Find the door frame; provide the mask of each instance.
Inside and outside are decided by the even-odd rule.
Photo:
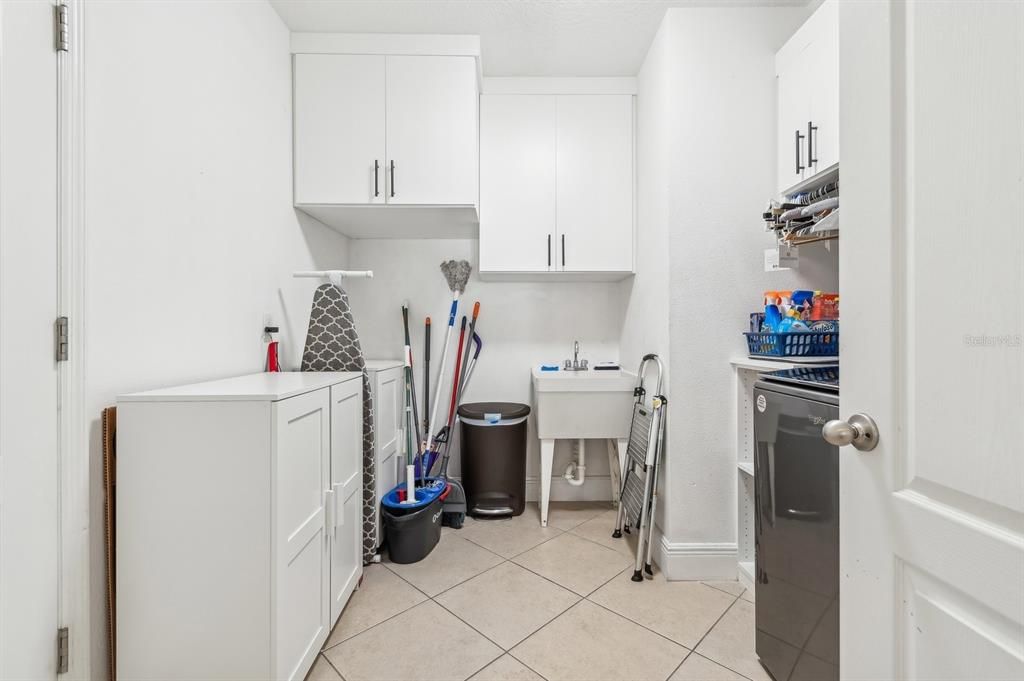
[[[82,41],[82,0],[58,0],[57,4],[67,4],[69,51],[57,53],[58,121],[58,222],[58,314],[69,318],[69,361],[59,363],[58,463],[60,474],[60,545],[59,626],[69,628],[69,666],[64,678],[84,681],[92,676],[91,586],[90,567],[92,529],[90,525],[90,484],[89,419],[85,416],[84,349],[85,278],[84,219],[84,117]]]

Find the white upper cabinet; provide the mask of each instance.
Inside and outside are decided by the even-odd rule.
[[[558,99],[557,152],[557,185],[558,265],[561,272],[630,272],[633,268],[633,104],[631,95],[559,95]]]
[[[838,19],[838,8],[835,0],[827,0],[776,54],[778,130],[778,157],[777,186],[781,192],[839,162]]]
[[[634,166],[633,96],[629,94],[495,94],[481,96],[481,195],[480,266],[482,274],[572,273],[593,278],[622,278],[633,271]]]
[[[476,204],[478,196],[478,136],[477,131],[478,93],[476,83],[476,61],[470,57],[432,56],[388,56],[387,60],[386,113],[388,172],[388,204],[448,205]]]
[[[314,46],[309,53],[298,52],[294,57],[294,200],[296,207],[345,234],[354,237],[411,237],[466,238],[476,236],[478,220],[478,68],[476,56],[439,54],[345,54],[324,52],[323,46]],[[370,43],[363,39],[354,47],[370,50]]]
[[[295,204],[383,204],[385,200],[383,183],[386,158],[385,129],[385,57],[370,55],[299,54],[295,56],[294,102],[295,107],[294,168]]]
[[[557,97],[542,95],[496,95],[481,97],[481,202],[480,269],[486,272],[551,272],[555,267],[556,207]]]

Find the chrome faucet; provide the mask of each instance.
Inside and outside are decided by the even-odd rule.
[[[584,371],[589,369],[587,359],[579,360],[579,343],[576,339],[573,346],[573,360],[566,359],[564,362],[564,370],[569,371]]]

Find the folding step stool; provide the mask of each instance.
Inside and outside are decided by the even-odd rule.
[[[656,354],[648,354],[643,357],[638,373],[638,383],[634,390],[635,398],[626,461],[619,502],[614,538],[621,538],[623,529],[628,533],[631,526],[637,529],[637,551],[632,581],[640,582],[644,579],[642,570],[653,577],[651,562],[653,523],[657,493],[657,479],[660,459],[665,440],[665,424],[664,411],[667,401],[662,392],[663,364]],[[644,376],[649,361],[657,364],[657,386],[649,404],[645,402]]]

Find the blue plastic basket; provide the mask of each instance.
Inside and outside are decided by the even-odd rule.
[[[777,357],[809,357],[838,356],[839,346],[839,331],[799,331],[797,332],[771,333],[766,332],[758,333],[745,333],[748,344],[749,355],[754,356]]]

